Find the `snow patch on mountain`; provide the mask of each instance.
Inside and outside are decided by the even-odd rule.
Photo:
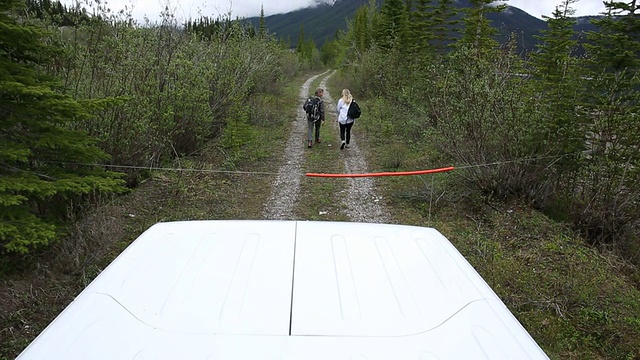
[[[336,0],[312,0],[311,2],[311,6],[316,7],[316,6],[327,5],[333,6],[338,1]]]

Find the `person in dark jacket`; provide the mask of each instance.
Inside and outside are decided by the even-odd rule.
[[[324,89],[318,88],[315,92],[315,96],[319,101],[318,107],[320,116],[320,118],[316,121],[309,116],[307,116],[308,128],[308,148],[312,147],[314,137],[313,137],[315,129],[315,140],[316,144],[321,143],[320,136],[320,129],[325,120],[325,114],[324,103],[322,99],[324,93]]]

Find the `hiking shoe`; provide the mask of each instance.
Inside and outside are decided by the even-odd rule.
[[[308,141],[308,148],[311,148],[312,146],[312,141]]]
[[[321,140],[320,139],[316,139],[315,142],[317,143],[321,143]]]
[[[340,149],[341,149],[341,150],[345,148],[346,144],[346,142],[344,141],[342,141]]]

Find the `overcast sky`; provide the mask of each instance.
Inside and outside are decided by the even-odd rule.
[[[115,11],[123,9],[127,6],[134,18],[141,22],[145,16],[154,21],[158,20],[161,9],[168,5],[178,19],[182,20],[204,16],[216,18],[221,15],[231,12],[233,18],[238,17],[249,17],[258,16],[262,5],[264,4],[264,11],[266,16],[283,13],[310,6],[318,1],[332,2],[332,0],[209,0],[106,0],[108,7]],[[507,4],[519,8],[536,17],[540,18],[544,15],[550,15],[560,1],[556,0],[508,0]],[[579,0],[574,6],[577,16],[588,15],[596,15],[604,10],[602,0]],[[73,4],[76,0],[61,0],[66,4]]]

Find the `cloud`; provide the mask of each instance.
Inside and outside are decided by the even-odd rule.
[[[264,12],[266,16],[293,11],[299,9],[324,3],[333,4],[337,0],[300,0],[278,1],[256,0],[106,0],[105,5],[115,12],[126,9],[126,12],[131,14],[133,18],[141,22],[146,17],[153,22],[158,21],[163,10],[167,8],[180,20],[192,19],[204,16],[215,18],[231,13],[232,17],[254,17],[260,14],[261,6],[264,6]],[[510,0],[496,2],[503,3],[519,8],[536,17],[540,18],[544,15],[550,16],[555,8],[562,1],[556,0]],[[595,15],[605,10],[601,0],[581,0],[572,6],[576,9],[576,16]],[[78,0],[61,0],[64,4],[69,5],[73,4]],[[85,2],[91,2],[96,0],[81,0]],[[89,5],[84,6],[89,9]]]
[[[531,0],[510,0],[506,1],[499,1],[500,3],[504,3],[511,6],[519,8],[533,16],[541,19],[543,15],[547,16],[551,16],[556,7],[562,3],[562,0],[539,0],[535,1]],[[570,6],[576,10],[575,16],[596,15],[604,11],[604,6],[601,0],[580,0]]]

